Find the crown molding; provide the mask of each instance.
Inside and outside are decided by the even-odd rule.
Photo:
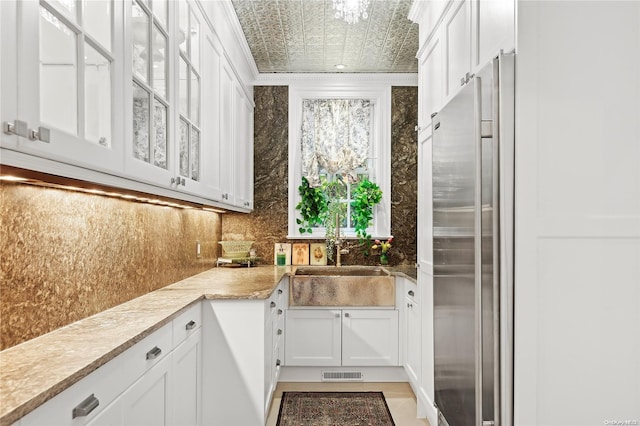
[[[424,0],[414,0],[410,8],[407,18],[413,22],[419,24],[421,19],[424,15],[429,6],[429,2]]]
[[[368,84],[379,84],[397,86],[418,86],[418,73],[260,73],[254,83],[255,86],[286,86],[298,83],[313,82],[313,83],[350,84],[360,82],[365,82]]]
[[[223,4],[223,9],[226,15],[228,22],[232,29],[233,34],[249,67],[254,79],[257,79],[259,75],[259,71],[243,31],[236,13],[230,0],[226,0],[222,2]]]

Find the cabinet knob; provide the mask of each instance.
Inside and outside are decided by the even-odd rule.
[[[276,307],[276,303],[273,301],[270,302],[270,307],[272,308]]]
[[[171,184],[179,185],[180,183],[180,182],[179,178],[173,177],[171,179]]]
[[[338,313],[336,313],[335,316],[336,318],[340,318],[340,314]]]
[[[277,359],[276,362],[276,366],[280,366],[281,364],[281,363],[280,359]]]
[[[49,143],[50,141],[50,130],[41,126],[36,130],[37,129],[31,129],[29,132],[29,139],[34,140],[39,140],[43,142]]]
[[[409,290],[408,293],[409,296],[414,296],[415,294],[413,290]]]
[[[156,358],[161,354],[162,350],[158,347],[157,346],[155,347],[146,353],[146,358],[147,360],[151,360]]]
[[[350,314],[347,312],[345,312],[344,316],[346,317],[350,317]]]
[[[92,394],[84,400],[77,406],[72,410],[72,418],[87,416],[89,414],[97,407],[99,406],[99,402],[98,398],[96,398],[94,394]]]
[[[278,329],[277,331],[277,335],[281,335],[283,333],[282,329]]]
[[[182,178],[178,176],[178,177],[171,178],[171,184],[175,184],[177,186],[186,186],[186,182],[185,178]]]
[[[279,314],[277,315],[281,315],[283,312],[283,310],[282,309],[278,309],[277,313]]]
[[[192,320],[185,325],[185,329],[187,330],[191,330],[195,328],[196,324],[196,322]]]
[[[283,290],[282,289],[278,289],[277,292],[278,294],[282,294],[283,292]]]
[[[26,122],[19,120],[14,120],[14,123],[7,122],[3,123],[3,127],[4,133],[9,134],[14,134],[18,136],[24,137],[28,137],[28,125]]]

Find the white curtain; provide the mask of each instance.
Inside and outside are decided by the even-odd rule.
[[[372,109],[373,105],[369,100],[357,99],[310,99],[303,101],[302,134],[301,142],[302,146],[302,175],[306,177],[312,187],[320,185],[319,173],[322,169],[331,174],[341,174],[349,181],[354,183],[357,179],[355,169],[366,165],[369,154],[369,145]]]

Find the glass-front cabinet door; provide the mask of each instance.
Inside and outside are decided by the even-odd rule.
[[[127,139],[131,144],[125,150],[126,172],[138,179],[207,198],[211,198],[202,177],[203,134],[201,120],[201,89],[202,85],[201,68],[201,57],[202,31],[206,29],[206,24],[195,3],[184,0],[177,1],[157,0],[129,0],[125,8],[126,25],[129,43],[125,44],[125,54],[129,65],[125,72],[125,78],[130,82],[129,87],[125,86],[125,99],[129,99],[125,122],[132,123],[126,129]]]
[[[98,170],[118,171],[122,169],[122,120],[115,107],[121,99],[116,83],[121,79],[122,52],[121,45],[122,23],[122,2],[110,0],[41,0],[35,1],[2,1],[2,118],[3,124],[2,147],[40,157]]]
[[[238,74],[196,0],[0,0],[1,23],[0,66],[1,97],[0,104],[2,163],[80,179],[113,182],[113,176],[127,188],[194,201],[210,200],[247,210],[252,207],[252,161],[253,107],[251,92],[239,80]]]
[[[126,117],[125,138],[127,145],[125,149],[125,158],[126,172],[144,181],[168,186],[173,175],[174,162],[170,149],[173,139],[171,135],[172,128],[171,123],[175,103],[173,97],[171,48],[170,21],[175,14],[169,1],[152,1],[131,0],[125,2],[125,22],[126,32],[125,55],[125,83],[124,92]]]

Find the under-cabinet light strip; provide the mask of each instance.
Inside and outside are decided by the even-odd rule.
[[[47,187],[66,190],[116,198],[156,205],[185,209],[200,209],[206,211],[218,213],[225,213],[224,210],[207,207],[196,207],[191,205],[170,201],[133,195],[125,193],[121,193],[92,188],[84,188],[71,185],[67,185],[47,182],[39,180],[10,175],[0,175],[0,181],[14,182],[32,185],[36,186]]]

